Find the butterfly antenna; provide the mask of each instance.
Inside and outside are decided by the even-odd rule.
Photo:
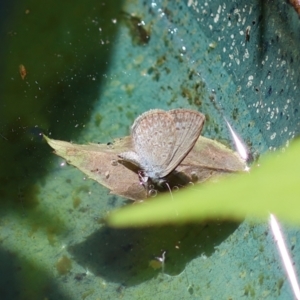
[[[173,196],[172,191],[169,184],[166,182],[164,182],[166,185],[170,193],[172,201],[174,202],[174,200]],[[175,206],[174,208],[177,216],[179,215],[177,210]]]

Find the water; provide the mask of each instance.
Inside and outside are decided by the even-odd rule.
[[[121,4],[110,1],[89,1],[84,7],[80,1],[62,4],[51,0],[46,8],[32,0],[14,5],[15,12],[5,14],[10,23],[2,27],[2,72],[0,141],[1,145],[1,268],[3,275],[0,282],[3,299],[75,299],[79,298],[124,299],[172,299],[191,299],[189,284],[193,285],[193,298],[202,299],[240,298],[249,295],[254,298],[275,299],[291,299],[290,290],[271,237],[266,225],[256,226],[244,222],[238,229],[220,223],[173,227],[118,230],[108,229],[99,222],[111,209],[124,204],[123,200],[107,194],[107,190],[89,180],[85,180],[83,174],[69,166],[60,166],[61,160],[54,156],[48,146],[42,145],[32,128],[41,128],[53,138],[83,143],[111,141],[113,137],[127,135],[135,116],[152,108],[170,109],[180,107],[200,110],[206,114],[205,136],[214,138],[229,140],[229,133],[223,119],[213,105],[213,98],[224,107],[224,115],[246,142],[260,152],[280,147],[300,131],[299,113],[299,17],[286,2],[256,1],[205,1],[151,1],[127,1],[122,10],[145,23],[143,27],[151,37],[145,45],[134,45],[133,38],[143,39],[143,32],[131,30],[122,25],[120,14]],[[298,252],[299,230],[289,229],[287,238],[293,251],[296,266],[300,265]],[[153,258],[161,256],[166,250],[165,273],[175,276],[156,277],[160,270],[154,270],[149,264]],[[19,64],[24,64],[28,74],[23,80],[18,71]],[[245,40],[245,31],[251,25],[250,40]],[[70,254],[69,245],[78,251]],[[189,278],[189,283],[185,279],[184,269]],[[71,271],[67,260],[72,260]]]

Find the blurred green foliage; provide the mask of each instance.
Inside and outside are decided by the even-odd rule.
[[[297,186],[299,186],[300,170],[300,161],[298,157],[300,149],[300,141],[298,140],[291,145],[287,150],[268,154],[260,160],[259,164],[255,164],[249,172],[242,174],[236,174],[224,179],[217,183],[213,182],[200,186],[196,186],[179,192],[173,193],[173,200],[168,193],[154,200],[149,200],[143,203],[136,205],[128,206],[111,213],[108,218],[108,224],[112,226],[123,227],[157,225],[169,223],[199,222],[204,220],[212,219],[242,220],[246,215],[257,217],[257,220],[265,219],[271,211],[279,218],[291,223],[300,224],[299,213],[300,207],[299,196],[297,192]]]

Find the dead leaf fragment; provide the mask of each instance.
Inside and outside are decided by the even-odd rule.
[[[113,141],[113,146],[105,144],[98,144],[80,145],[69,143],[64,141],[54,140],[44,136],[48,144],[55,150],[55,154],[66,159],[67,162],[80,170],[90,178],[96,181],[110,190],[114,194],[133,200],[143,200],[147,198],[147,194],[145,189],[140,183],[137,175],[138,170],[136,166],[130,165],[118,158],[118,154],[127,151],[133,150],[132,144],[130,135]],[[245,162],[234,152],[222,144],[210,139],[200,136],[193,149],[176,169],[166,178],[171,187],[177,186],[181,186],[181,182],[186,184],[190,182],[203,182],[221,175],[229,173],[244,171],[246,166]]]

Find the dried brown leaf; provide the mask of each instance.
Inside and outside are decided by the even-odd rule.
[[[118,158],[118,154],[127,151],[133,150],[130,136],[114,140],[114,144],[100,144],[78,145],[63,141],[55,140],[49,138],[45,136],[47,143],[55,150],[55,154],[64,158],[67,162],[80,170],[88,176],[109,189],[111,193],[133,200],[142,200],[148,197],[145,188],[140,184],[137,173],[138,169],[134,166],[124,162]],[[184,185],[190,182],[202,182],[220,175],[228,173],[243,171],[246,166],[244,161],[234,152],[226,147],[222,144],[210,139],[200,136],[193,149],[171,175],[166,178],[171,187]]]

